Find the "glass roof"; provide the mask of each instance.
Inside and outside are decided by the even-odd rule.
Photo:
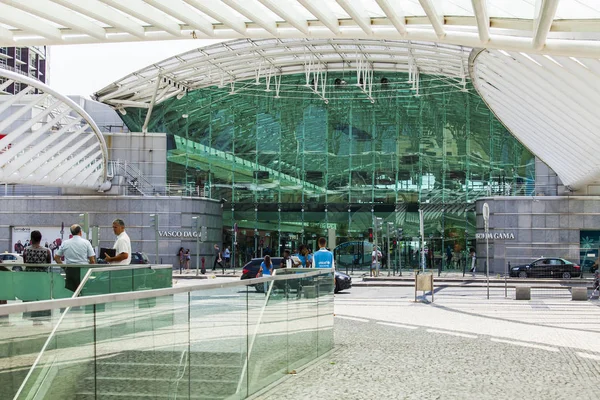
[[[300,92],[316,95],[324,100],[331,98],[332,81],[327,79],[327,74],[338,70],[348,76],[363,74],[363,92],[373,91],[373,84],[378,84],[371,77],[373,71],[408,72],[412,79],[409,86],[417,88],[420,74],[439,76],[445,85],[451,85],[464,90],[468,71],[468,59],[471,49],[460,46],[411,41],[341,40],[308,40],[266,39],[257,41],[237,40],[190,51],[139,70],[99,91],[96,95],[98,99],[116,108],[134,106],[145,107],[153,100],[157,105],[172,97],[205,87],[226,86],[233,91],[242,91],[260,96],[273,92],[280,97],[298,97],[297,89],[292,89],[285,85],[279,85],[282,75],[304,73],[306,86]]]

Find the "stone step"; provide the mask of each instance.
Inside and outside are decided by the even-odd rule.
[[[175,364],[155,363],[138,363],[103,361],[96,364],[96,372],[97,376],[117,376],[121,377],[152,376],[172,376],[177,373],[180,367],[179,363]],[[194,373],[210,371],[210,376],[222,378],[239,377],[244,364],[234,365],[203,364],[197,363],[186,366],[186,370],[190,370]]]
[[[175,375],[172,379],[152,377],[144,378],[140,377],[136,378],[115,376],[103,377],[98,376],[95,378],[96,384],[96,392],[102,395],[106,393],[133,393],[150,397],[158,395],[169,395],[176,391],[182,396],[185,392],[187,398],[188,384],[188,377],[184,375],[177,385]],[[239,377],[226,379],[216,378],[193,378],[189,380],[189,390],[196,395],[219,397],[223,398],[233,394],[237,387]],[[93,385],[94,377],[89,377],[85,387],[89,389]]]
[[[152,395],[129,392],[108,392],[95,394],[94,392],[89,391],[85,392],[76,393],[75,400],[130,400],[166,399],[171,400],[175,397],[171,394],[152,394]],[[189,400],[221,400],[226,399],[229,395],[224,396],[220,395],[193,395],[189,396],[178,395],[178,398]]]

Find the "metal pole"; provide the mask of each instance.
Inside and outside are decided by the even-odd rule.
[[[424,238],[424,225],[423,210],[419,209],[420,228],[421,246],[420,250],[421,252],[421,258],[422,272],[425,272],[425,256],[424,247],[425,243]]]
[[[391,257],[390,248],[390,224],[392,223],[388,223],[387,226],[387,262],[388,276],[390,276],[390,265],[392,261]]]
[[[486,241],[486,270],[487,292],[487,298],[489,301],[489,244],[489,239],[488,235],[489,229],[489,207],[488,203],[484,203],[483,208],[483,214],[485,231]]]
[[[196,236],[196,276],[199,276],[199,272],[200,256],[200,249],[199,232],[195,232],[197,233]]]

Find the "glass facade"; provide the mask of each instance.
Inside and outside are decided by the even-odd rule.
[[[382,218],[383,228],[375,233],[396,239],[399,227],[403,229],[399,249],[391,241],[390,254],[400,254],[404,266],[417,265],[419,244],[419,209],[423,210],[425,245],[431,267],[456,267],[468,248],[474,245],[475,223],[474,200],[483,196],[528,194],[534,178],[534,156],[503,127],[468,83],[464,86],[444,77],[421,75],[417,84],[405,73],[374,73],[372,87],[367,87],[354,73],[330,72],[327,76],[326,94],[303,74],[283,76],[276,87],[257,85],[253,81],[189,91],[182,99],[172,98],[154,107],[148,130],[168,133],[168,179],[170,183],[200,186],[211,198],[223,200],[224,225],[230,227],[227,236],[237,227],[237,251],[243,259],[258,248],[277,256],[284,246],[295,248],[300,242],[313,246],[320,235],[331,238],[335,233],[337,243],[366,240],[377,216]],[[129,108],[122,117],[132,131],[141,131],[146,115],[146,109]],[[226,236],[226,243],[234,242]]]

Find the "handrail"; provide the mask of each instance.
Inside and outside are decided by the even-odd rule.
[[[178,287],[147,290],[132,292],[127,292],[97,295],[74,298],[37,301],[15,304],[0,305],[0,316],[18,313],[70,307],[98,304],[113,302],[135,300],[165,296],[196,291],[254,285],[265,282],[291,280],[297,278],[297,275],[292,275],[286,276],[282,275],[229,282],[202,284]],[[304,273],[302,277],[318,276],[332,269],[317,269],[317,270]],[[97,271],[94,267],[91,271]],[[112,267],[121,269],[123,267]]]

